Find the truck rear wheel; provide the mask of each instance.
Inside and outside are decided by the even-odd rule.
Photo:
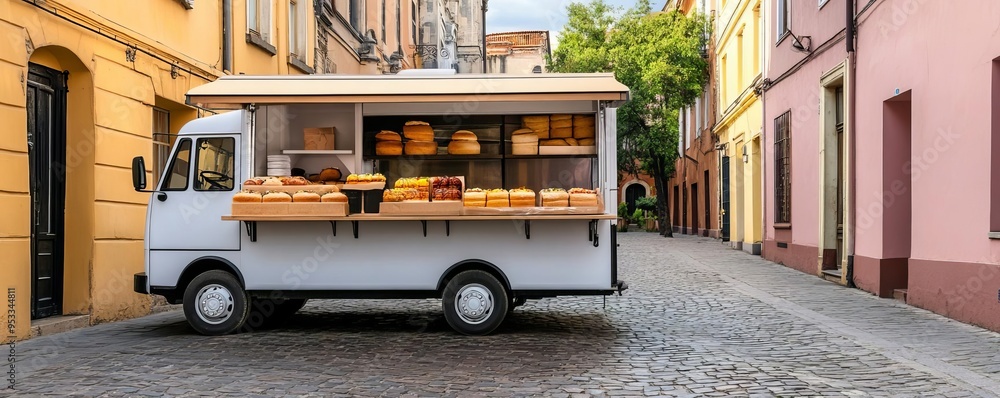
[[[188,285],[184,294],[183,307],[186,319],[193,328],[198,332],[205,335],[222,335],[230,333],[238,329],[245,321],[249,312],[249,296],[233,275],[227,272],[218,270],[211,270],[203,273],[195,277]]]
[[[508,311],[510,300],[505,289],[498,279],[491,274],[480,270],[470,270],[459,273],[449,281],[444,290],[442,300],[443,311],[447,322],[452,328],[460,333],[468,335],[486,335],[494,331],[503,321]]]

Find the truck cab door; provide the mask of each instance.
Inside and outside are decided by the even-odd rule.
[[[240,223],[223,221],[221,217],[231,212],[231,199],[241,185],[240,160],[240,135],[185,135],[177,139],[172,156],[165,169],[157,190],[164,194],[154,194],[150,200],[149,210],[148,243],[150,250],[240,250]]]

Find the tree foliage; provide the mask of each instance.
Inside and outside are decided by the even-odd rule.
[[[563,31],[560,42],[549,63],[549,69],[555,72],[613,72],[618,80],[630,88],[630,100],[618,110],[618,156],[620,172],[633,175],[644,173],[654,178],[657,192],[657,209],[661,219],[661,234],[670,235],[668,214],[664,210],[667,197],[665,181],[673,174],[678,152],[678,111],[693,102],[700,94],[708,79],[707,62],[701,53],[708,36],[708,25],[704,15],[686,16],[675,11],[651,12],[650,0],[638,0],[636,5],[623,13],[601,0],[592,0],[588,3],[573,3],[568,6],[569,20]]]

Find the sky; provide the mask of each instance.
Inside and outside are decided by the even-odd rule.
[[[575,1],[584,3],[588,0],[490,0],[488,5],[486,29],[488,33],[527,30],[551,30],[552,49],[556,48],[558,41],[558,33],[567,21],[566,6]],[[636,0],[605,0],[610,4],[624,8],[632,7]],[[654,0],[650,2],[655,11],[661,9],[666,0]]]

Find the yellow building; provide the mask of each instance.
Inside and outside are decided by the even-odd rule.
[[[761,143],[762,109],[754,88],[761,75],[761,43],[762,25],[760,0],[720,0],[716,19],[716,73],[719,90],[719,114],[714,131],[720,138],[722,153],[721,165],[728,165],[728,170],[721,170],[721,184],[729,186],[729,198],[722,197],[722,217],[729,217],[730,241],[733,246],[754,254],[760,254],[762,238]]]
[[[0,166],[5,172],[0,182],[0,248],[6,260],[0,270],[0,284],[15,296],[16,338],[30,338],[33,326],[62,319],[59,315],[71,315],[74,323],[94,324],[148,314],[153,303],[149,297],[132,292],[132,274],[142,271],[145,208],[149,195],[134,192],[130,185],[130,160],[139,154],[153,160],[151,174],[182,124],[207,112],[183,105],[186,91],[228,73],[308,73],[314,61],[315,26],[312,1],[150,0],[138,3],[109,0],[50,0],[42,2],[0,1],[0,93]],[[232,37],[224,36],[223,20],[231,24]]]

